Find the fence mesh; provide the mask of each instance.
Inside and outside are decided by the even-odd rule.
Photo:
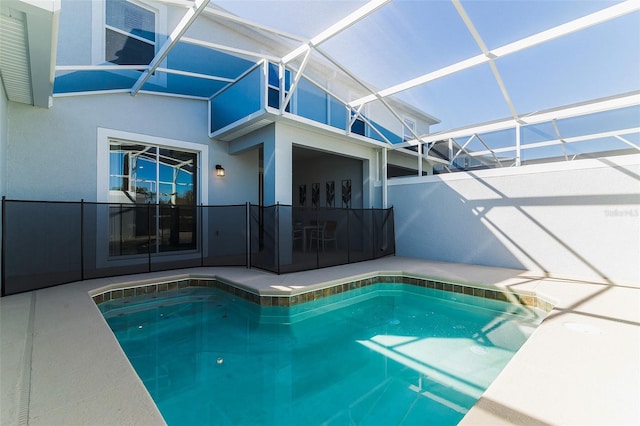
[[[83,202],[54,202],[3,200],[2,211],[2,295],[8,295],[80,280],[164,270],[206,266],[250,266],[277,273],[301,271],[374,259],[395,253],[393,209],[360,209],[304,208],[281,205],[272,206],[242,205],[210,206],[178,206],[158,204],[118,204]]]

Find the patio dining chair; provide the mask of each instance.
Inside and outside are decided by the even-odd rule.
[[[311,231],[310,241],[310,245],[313,246],[315,240],[321,247],[324,252],[328,243],[332,243],[337,250],[337,221],[326,221],[323,226]]]

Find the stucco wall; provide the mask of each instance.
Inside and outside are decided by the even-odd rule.
[[[7,146],[8,136],[7,104],[8,102],[4,90],[4,86],[0,82],[0,196],[6,195],[6,183],[7,175],[6,177],[7,163]]]
[[[224,143],[210,141],[207,135],[207,102],[141,94],[133,97],[128,94],[102,95],[55,98],[52,109],[41,109],[13,103],[9,104],[8,115],[11,125],[9,129],[7,156],[12,159],[7,166],[7,197],[14,199],[59,200],[77,201],[83,198],[87,201],[96,201],[97,197],[97,128],[103,128],[199,144],[208,152],[209,170],[203,174],[203,178],[208,180],[208,204],[243,203],[247,201],[257,202],[257,153],[248,153],[237,156],[230,156]],[[216,164],[221,164],[227,171],[226,178],[217,178],[211,171]]]
[[[6,183],[7,175],[6,177],[7,151],[7,126],[8,122],[7,117],[7,101],[3,85],[0,81],[0,197],[6,195]],[[2,223],[0,220],[0,235],[2,232]],[[2,273],[2,268],[0,264],[0,277]]]
[[[524,269],[557,275],[640,285],[640,163],[640,155],[628,156],[494,170],[423,177],[392,179],[388,189],[389,203],[395,207],[397,248],[397,255]]]

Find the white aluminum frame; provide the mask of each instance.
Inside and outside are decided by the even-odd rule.
[[[171,33],[168,38],[156,54],[146,70],[142,74],[131,89],[131,95],[135,96],[140,89],[148,80],[177,43],[205,8],[210,0],[195,0],[193,5],[185,14],[181,20]]]
[[[386,97],[424,84],[429,82],[488,62],[570,34],[627,14],[640,10],[640,2],[636,0],[628,0],[623,2],[536,34],[516,41],[484,53],[437,70],[377,92],[354,101],[349,104],[354,107],[362,103],[368,103],[380,97]]]

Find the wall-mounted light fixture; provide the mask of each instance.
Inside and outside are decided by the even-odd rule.
[[[216,172],[216,176],[221,177],[225,176],[225,169],[219,164],[215,166]]]

